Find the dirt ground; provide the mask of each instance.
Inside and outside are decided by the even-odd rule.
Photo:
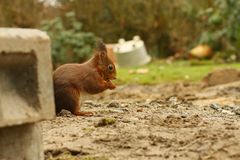
[[[123,86],[119,86],[115,91],[107,91],[102,94],[85,99],[82,110],[95,112],[95,115],[91,117],[80,117],[74,116],[65,111],[59,116],[56,119],[42,122],[44,144],[45,156],[46,159],[84,159],[88,160],[97,159],[105,160],[110,159],[118,160],[133,159],[141,160],[152,159],[203,160],[201,159],[217,160],[240,159],[240,81],[231,83],[208,87],[201,84],[180,83],[148,86],[133,85]]]

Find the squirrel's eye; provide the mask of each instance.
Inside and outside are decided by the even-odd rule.
[[[109,63],[108,68],[111,72],[113,70],[113,66],[114,65],[110,64]]]

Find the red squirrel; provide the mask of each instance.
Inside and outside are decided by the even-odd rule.
[[[107,89],[114,89],[117,87],[110,81],[116,78],[116,71],[115,66],[111,59],[109,58],[105,44],[101,41],[99,41],[93,55],[91,59],[90,59],[84,63],[80,64],[77,63],[65,64],[59,67],[55,70],[53,75],[54,87],[54,94],[55,98],[56,112],[59,113],[63,109],[69,110],[72,114],[80,116],[88,116],[94,114],[91,112],[86,112],[80,111],[80,101],[79,103],[81,93],[96,94],[102,92]]]

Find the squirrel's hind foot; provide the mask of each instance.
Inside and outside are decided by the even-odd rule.
[[[73,115],[80,116],[93,116],[95,114],[92,112],[78,111],[72,114],[75,114]]]

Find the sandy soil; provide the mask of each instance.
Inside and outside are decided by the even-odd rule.
[[[217,160],[240,159],[240,98],[240,82],[232,83],[210,87],[205,87],[201,84],[196,84],[180,83],[163,85],[149,86],[129,85],[131,86],[120,86],[114,91],[108,91],[100,95],[91,97],[84,101],[82,110],[89,111],[94,111],[95,115],[91,117],[76,117],[65,111],[54,120],[42,122],[44,145],[45,155],[46,159],[105,159],[135,159],[139,160],[152,159],[202,160],[201,159]]]

